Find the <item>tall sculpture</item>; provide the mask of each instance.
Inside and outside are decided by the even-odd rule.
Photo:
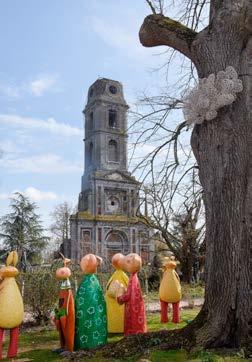
[[[18,255],[16,251],[11,251],[6,260],[6,266],[0,269],[0,281],[1,279],[0,288],[0,359],[2,359],[2,347],[4,335],[4,331],[9,328],[10,332],[10,339],[7,357],[10,358],[14,358],[17,354],[18,349],[18,345],[19,327],[23,321],[24,309],[22,297],[17,284],[15,278],[19,273],[16,267],[18,260]]]
[[[70,259],[65,258],[61,253],[64,261],[64,267],[60,268],[56,270],[56,278],[61,281],[59,296],[58,308],[55,309],[55,322],[57,329],[59,332],[61,348],[62,350],[73,351],[74,343],[75,321],[75,317],[74,300],[71,288],[71,284],[69,279],[71,275],[71,270],[66,266],[70,263]]]
[[[124,270],[130,273],[130,277],[128,286],[127,290],[124,294],[120,295],[121,291],[119,287],[119,293],[117,297],[117,301],[121,304],[125,303],[125,312],[124,329],[124,333],[126,336],[132,334],[145,333],[147,330],[146,318],[144,302],[142,295],[141,288],[138,278],[137,273],[141,268],[142,264],[141,258],[138,254],[132,253],[127,255],[124,259],[123,266]]]
[[[108,328],[108,333],[123,333],[124,329],[124,305],[119,305],[115,299],[115,290],[114,288],[115,282],[119,282],[126,290],[128,283],[129,278],[122,269],[123,265],[124,257],[121,253],[116,253],[112,258],[112,265],[116,270],[110,278],[107,284],[106,288],[106,292],[105,296],[107,308]]]
[[[78,289],[75,299],[76,326],[75,333],[75,350],[82,349],[91,349],[106,344],[107,340],[107,327],[106,304],[104,298],[102,289],[96,275],[97,266],[101,263],[101,259],[92,254],[86,254],[81,260],[80,266],[84,274],[83,279]]]
[[[171,260],[167,257],[164,267],[164,271],[159,290],[159,294],[161,306],[161,323],[164,323],[168,322],[168,303],[172,303],[173,310],[173,314],[172,323],[179,323],[180,319],[179,307],[179,303],[181,299],[181,289],[180,280],[178,275],[175,270],[177,263],[175,260]]]

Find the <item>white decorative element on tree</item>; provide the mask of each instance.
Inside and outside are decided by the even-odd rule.
[[[199,79],[198,84],[184,97],[183,104],[184,102],[183,111],[186,122],[190,125],[194,123],[199,124],[203,123],[204,120],[208,121],[216,118],[218,109],[231,104],[235,101],[237,93],[241,92],[243,89],[242,81],[238,77],[236,70],[232,67],[228,66],[225,71],[220,71],[216,74],[210,74],[208,78]]]

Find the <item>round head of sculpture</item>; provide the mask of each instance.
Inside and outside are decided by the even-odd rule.
[[[142,265],[142,261],[141,257],[137,254],[135,253],[131,253],[124,257],[123,266],[124,270],[130,273],[135,273],[139,271],[141,269]]]
[[[67,258],[64,257],[64,255],[60,253],[61,257],[63,258],[64,266],[65,267],[58,268],[56,271],[56,278],[59,280],[64,280],[68,279],[71,275],[71,271],[68,267],[67,265],[70,264],[71,260]]]
[[[80,263],[81,269],[82,270],[84,274],[92,274],[96,273],[97,269],[97,267],[101,265],[102,261],[102,258],[95,256],[97,255],[91,254],[87,254],[82,258]]]
[[[165,258],[164,259],[164,263],[163,265],[164,269],[176,269],[178,263],[179,265],[179,263],[177,260],[176,262],[174,257],[167,257]]]
[[[6,266],[2,267],[0,270],[0,274],[1,278],[16,277],[19,273],[18,269],[16,267],[18,260],[18,255],[16,251],[11,251],[13,252],[10,252],[6,260]]]
[[[8,266],[1,268],[0,273],[0,274],[2,278],[15,277],[20,274],[19,273],[19,272],[16,267],[12,266]]]
[[[166,268],[169,269],[175,269],[177,265],[176,261],[171,261],[173,260],[169,261],[166,265]]]
[[[113,255],[112,260],[113,261],[111,261],[114,268],[118,270],[123,268],[124,259],[124,255],[120,253],[117,253]]]
[[[58,280],[62,280],[67,279],[71,276],[71,270],[67,267],[61,267],[63,268],[58,268],[56,271],[56,277]]]

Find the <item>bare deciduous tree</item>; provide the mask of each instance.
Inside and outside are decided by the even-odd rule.
[[[73,209],[69,203],[68,202],[64,202],[62,203],[57,205],[51,215],[53,222],[50,227],[50,230],[54,236],[57,244],[58,244],[58,246],[65,240],[69,239],[70,235],[70,217],[73,211]]]
[[[206,347],[221,346],[240,346],[248,344],[249,316],[250,311],[249,292],[249,255],[252,225],[252,142],[251,98],[252,70],[252,5],[250,0],[210,0],[209,25],[198,33],[190,22],[189,27],[162,15],[154,14],[146,17],[140,31],[140,40],[143,45],[149,47],[164,45],[171,47],[186,56],[194,65],[200,78],[206,77],[223,70],[228,66],[232,66],[237,72],[243,83],[243,91],[234,103],[219,110],[216,119],[194,127],[191,140],[192,149],[198,164],[200,180],[203,187],[206,216],[206,292],[204,305],[199,315],[186,331],[192,342]]]
[[[211,74],[216,74],[230,66],[234,68],[243,84],[243,91],[239,93],[235,102],[218,110],[217,117],[213,120],[194,126],[191,138],[191,145],[196,160],[202,187],[206,218],[206,233],[203,245],[206,249],[206,285],[205,302],[201,311],[193,322],[182,330],[154,332],[150,335],[142,335],[119,342],[108,354],[112,356],[123,350],[125,356],[144,348],[150,347],[155,338],[168,348],[191,348],[195,346],[208,347],[249,347],[250,301],[249,269],[250,265],[250,245],[252,226],[252,75],[252,4],[250,0],[216,0],[204,1],[192,0],[170,1],[180,7],[180,15],[174,20],[163,15],[169,8],[163,5],[161,10],[157,1],[148,0],[152,14],[146,17],[140,30],[140,42],[147,47],[155,47],[161,45],[169,47],[186,57],[191,64],[191,76],[185,82],[187,86],[194,77],[194,69],[199,78],[206,78]],[[176,133],[164,121],[171,110],[169,96],[165,107],[164,96],[157,100],[158,111],[161,116],[158,121],[155,106],[152,110],[153,120],[148,129],[139,129],[139,138],[143,134],[147,135],[146,140],[153,140],[158,135],[158,140],[162,138],[161,129],[166,140],[157,148],[149,153],[138,169],[144,168],[147,176],[155,173],[153,165],[163,147],[171,147],[175,149],[173,162],[164,162],[158,166],[166,170],[164,178],[173,175],[174,179],[178,168],[177,148],[179,141]],[[209,9],[207,26],[203,29],[202,21]],[[186,125],[181,122],[182,131],[186,131]],[[179,98],[176,107],[182,106]],[[146,172],[147,165],[150,170]],[[175,178],[180,182],[181,178]],[[178,98],[172,97],[174,101]]]
[[[145,188],[145,215],[141,215],[140,220],[153,229],[158,231],[160,236],[159,241],[166,244],[168,248],[181,263],[181,269],[183,276],[183,280],[190,283],[192,279],[192,273],[193,265],[199,260],[200,254],[200,247],[204,240],[204,217],[202,205],[202,190],[194,185],[194,181],[187,180],[188,183],[177,189],[176,202],[176,210],[170,206],[173,198],[173,188],[170,193],[168,183],[160,184],[152,184]]]

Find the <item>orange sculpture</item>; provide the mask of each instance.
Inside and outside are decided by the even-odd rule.
[[[62,351],[65,350],[72,352],[74,347],[75,318],[74,300],[69,279],[71,275],[71,271],[67,265],[70,263],[70,259],[65,258],[61,253],[61,255],[64,261],[64,267],[60,268],[56,270],[56,278],[61,281],[59,296],[58,308],[55,309],[55,316],[54,320],[58,331],[59,331],[60,341]]]

